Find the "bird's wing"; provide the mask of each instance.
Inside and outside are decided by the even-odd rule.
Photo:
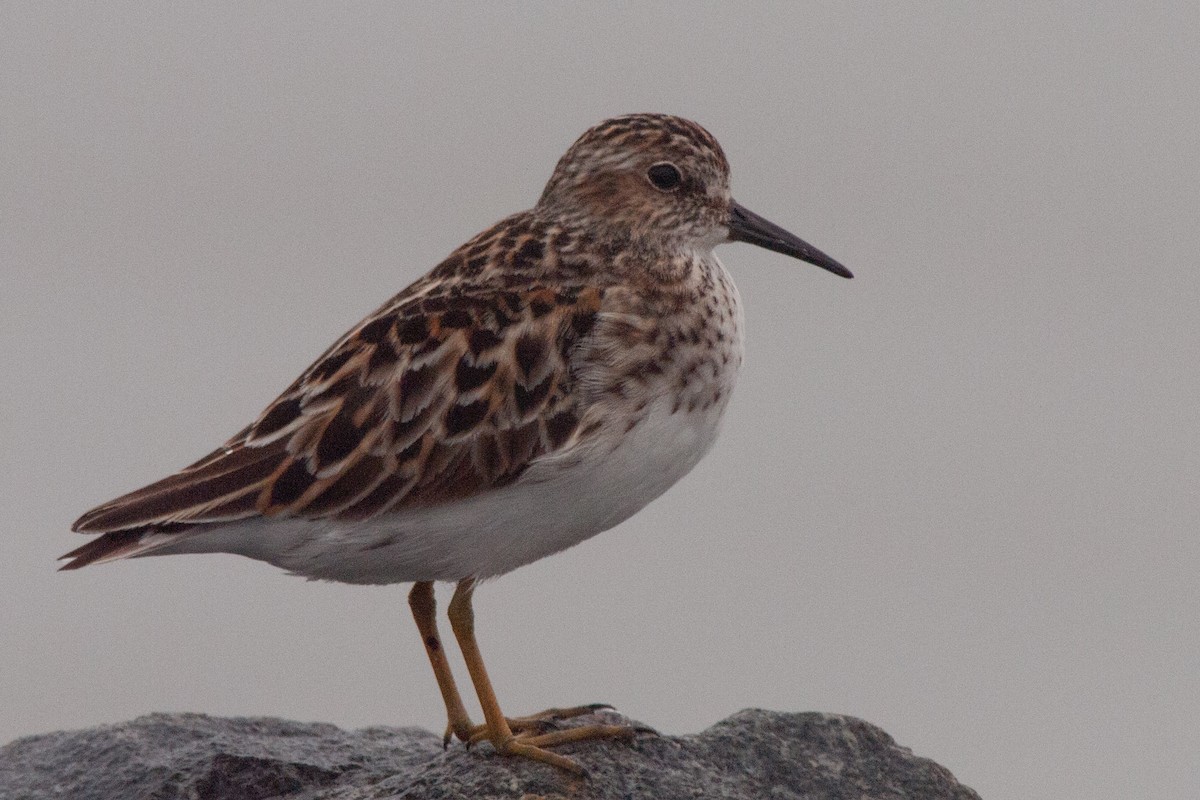
[[[600,306],[601,289],[540,286],[520,291],[460,288],[437,295],[430,291],[406,293],[349,332],[312,366],[253,423],[212,454],[173,475],[87,512],[72,527],[80,532],[170,532],[198,524],[226,522],[258,516],[361,520],[395,509],[453,501],[511,483],[537,459],[571,446],[579,438],[582,413],[573,387],[570,352],[592,326]]]

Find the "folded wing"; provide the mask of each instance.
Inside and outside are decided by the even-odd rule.
[[[579,437],[582,412],[572,386],[571,352],[591,328],[600,305],[600,290],[593,288],[536,287],[519,292],[493,289],[457,290],[438,296],[408,294],[381,309],[342,338],[249,426],[216,451],[178,473],[91,510],[74,523],[75,531],[105,534],[66,555],[65,569],[149,552],[180,536],[192,535],[211,526],[259,516],[363,520],[397,509],[448,502],[512,483],[537,459],[571,446]]]

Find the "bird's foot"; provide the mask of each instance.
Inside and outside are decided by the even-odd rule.
[[[505,719],[511,733],[522,735],[542,734],[559,729],[558,721],[568,719],[601,710],[612,709],[611,704],[595,703],[565,708],[551,708],[535,714]],[[489,738],[488,728],[486,724],[474,724],[465,714],[458,718],[452,717],[449,721],[443,737],[443,746],[447,747],[452,739],[456,738],[470,746]]]
[[[532,727],[521,732],[507,735],[487,733],[482,737],[491,741],[497,752],[505,755],[521,757],[551,765],[579,776],[586,776],[587,770],[574,759],[547,749],[555,746],[595,739],[608,739],[631,740],[640,732],[644,732],[649,729],[626,725],[595,724],[571,728],[565,728],[539,733]]]
[[[612,705],[601,703],[564,708],[550,708],[535,714],[512,718],[505,718],[511,733],[518,738],[526,738],[537,735],[542,735],[559,730],[558,722],[602,710],[612,709]],[[472,726],[467,733],[467,737],[459,736],[469,747],[479,742],[492,738],[486,724]]]
[[[465,742],[468,748],[481,741],[490,741],[495,749],[502,754],[527,758],[552,765],[577,775],[586,775],[586,770],[573,759],[546,749],[565,744],[595,739],[609,739],[632,740],[638,733],[655,733],[653,729],[643,726],[596,724],[569,728],[559,727],[558,722],[613,707],[606,704],[591,704],[566,708],[553,708],[531,715],[505,719],[508,730],[493,731],[486,725],[474,725],[460,730],[448,729],[446,738],[456,737]]]

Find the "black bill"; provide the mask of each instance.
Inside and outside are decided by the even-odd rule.
[[[733,201],[731,211],[729,226],[730,240],[750,243],[818,266],[844,278],[853,278],[852,273],[835,260],[794,235]]]

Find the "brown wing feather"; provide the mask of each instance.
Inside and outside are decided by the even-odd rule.
[[[260,484],[272,475],[286,454],[279,444],[250,448],[232,441],[229,445],[180,472],[93,509],[79,518],[72,528],[77,531],[107,531],[166,524],[194,518],[201,509],[208,509],[203,521],[224,521],[248,516],[254,511],[254,507],[238,509],[227,506],[250,486]],[[213,515],[211,505],[218,511]]]
[[[439,311],[438,297],[369,322],[328,357],[341,365],[301,384],[274,404],[299,410],[299,421],[276,427],[251,426],[246,445],[286,438],[288,456],[261,491],[259,514],[360,519],[390,510],[452,501],[514,481],[537,458],[563,446],[577,427],[580,414],[573,388],[569,354],[599,308],[599,291],[559,291],[543,288],[525,292],[457,294]]]
[[[74,525],[76,531],[108,532],[109,549],[98,540],[77,550],[75,566],[130,554],[137,546],[131,534],[230,521],[258,515],[361,519],[398,508],[447,502],[511,483],[537,458],[566,446],[578,428],[581,413],[573,387],[570,352],[590,327],[600,306],[600,289],[539,287],[521,292],[493,289],[471,290],[435,282],[424,287],[419,283],[342,338],[252,424],[215,452],[178,473],[85,513]]]

